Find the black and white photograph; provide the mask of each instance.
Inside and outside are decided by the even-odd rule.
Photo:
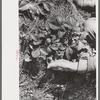
[[[97,0],[19,0],[18,3],[18,18],[19,16],[18,22],[19,50],[15,52],[20,55],[19,56],[19,100],[97,100],[97,67],[98,67],[96,62],[97,60],[97,41],[97,20],[96,5]],[[17,57],[16,60],[18,59]]]

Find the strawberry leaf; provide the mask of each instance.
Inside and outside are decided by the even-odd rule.
[[[35,3],[31,3],[30,6],[30,10],[35,13],[37,12],[37,4]]]
[[[55,35],[51,35],[52,39],[51,37],[52,42],[56,40],[56,36]]]
[[[43,33],[39,33],[38,37],[41,38],[45,38],[45,35]]]
[[[65,32],[58,31],[58,37],[61,38],[64,36]]]
[[[47,52],[49,53],[53,52],[52,51],[50,47],[47,47]]]
[[[35,41],[37,41],[37,39],[35,35],[34,34],[30,34],[30,37]]]
[[[71,59],[71,55],[73,54],[73,50],[69,47],[67,47],[65,53],[66,58],[69,60]]]
[[[60,39],[57,39],[53,41],[53,43],[57,43],[60,42]]]
[[[33,41],[33,44],[36,45],[40,45],[42,42],[42,40],[38,40],[40,41]]]
[[[31,53],[33,58],[36,58],[40,56],[40,49],[36,49],[38,50],[33,50]]]
[[[77,32],[80,32],[80,28],[75,26],[74,28],[73,26],[73,30]]]
[[[20,11],[24,11],[30,9],[30,3],[27,4],[19,8]]]
[[[49,27],[53,30],[59,30],[60,28],[60,27],[53,24],[49,23]]]
[[[65,23],[63,24],[65,28],[72,29],[72,26]]]
[[[24,6],[30,2],[27,0],[22,0],[19,6],[20,7]]]
[[[40,48],[40,53],[44,55],[48,55],[48,51],[47,53],[46,49],[42,48]]]
[[[61,17],[57,17],[57,21],[60,25],[61,24],[66,21],[65,20],[65,19]]]
[[[54,44],[50,46],[51,49],[56,51],[57,49],[58,51],[58,47]]]
[[[24,58],[25,62],[28,62],[33,61],[29,58],[31,57],[27,54],[25,54]]]
[[[64,49],[65,51],[65,47],[61,44],[59,47],[59,49],[63,51]]]

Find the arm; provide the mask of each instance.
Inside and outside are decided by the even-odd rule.
[[[52,62],[48,64],[47,68],[50,69],[50,68],[55,70],[59,70],[64,71],[62,70],[67,71],[76,71],[80,72],[88,70],[89,71],[94,71],[96,68],[95,64],[96,65],[95,55],[94,57],[90,57],[89,60],[86,60],[80,59],[79,62],[72,62],[64,59],[60,59],[55,61],[52,61]],[[91,61],[92,62],[89,61],[90,59]]]
[[[60,60],[52,61],[52,62],[48,64],[47,68],[49,69],[50,68],[56,70],[65,70],[63,69],[68,70],[76,71],[77,70],[78,62],[71,62],[67,60],[62,59],[58,59]]]

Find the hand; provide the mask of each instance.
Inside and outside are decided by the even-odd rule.
[[[47,68],[50,69],[50,68],[54,70],[68,71],[76,71],[77,69],[78,62],[71,62],[67,60],[63,59],[59,59],[59,60],[52,61],[52,62],[48,64]]]

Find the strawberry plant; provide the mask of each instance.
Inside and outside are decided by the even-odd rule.
[[[32,60],[32,58],[44,58],[42,59],[46,60],[48,56],[52,56],[54,59],[63,58],[65,57],[66,59],[71,60],[72,60],[72,57],[71,57],[73,54],[81,49],[82,49],[83,46],[85,46],[81,39],[83,35],[80,35],[81,29],[79,26],[79,22],[78,22],[74,19],[71,17],[66,18],[60,17],[58,16],[55,21],[51,21],[47,19],[45,20],[39,19],[44,23],[42,27],[38,25],[36,27],[35,23],[39,20],[37,16],[37,18],[33,20],[33,25],[31,25],[31,28],[27,28],[29,27],[23,23],[20,30],[25,32],[21,32],[20,37],[23,40],[21,41],[22,47],[22,51],[25,51],[25,58],[27,62]],[[22,1],[20,4],[19,12],[20,11],[24,11],[29,10],[28,12],[32,14],[36,15],[36,14],[45,16],[50,13],[50,8],[52,5],[52,3],[44,1],[27,1],[27,3]],[[42,12],[46,12],[45,14]],[[24,49],[23,47],[24,44]],[[87,44],[88,46],[88,43]]]

